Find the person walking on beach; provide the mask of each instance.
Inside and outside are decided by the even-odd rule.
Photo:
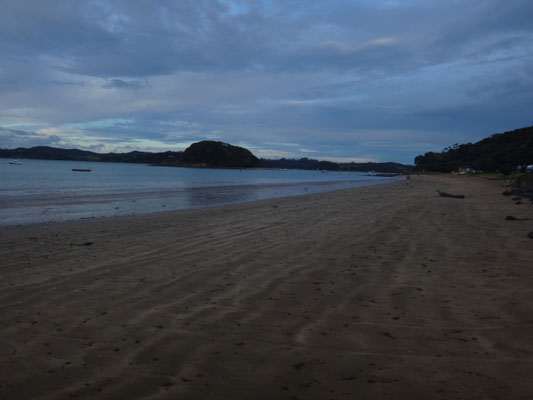
[[[410,182],[411,178],[409,173],[407,173],[406,176],[406,186],[408,187],[410,186]]]

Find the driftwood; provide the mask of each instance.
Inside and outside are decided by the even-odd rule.
[[[439,190],[437,190],[438,194],[442,197],[448,197],[453,198],[464,199],[465,197],[464,195],[448,194],[450,193],[443,192]]]
[[[529,219],[527,218],[519,218],[512,216],[507,216],[506,215],[505,220],[512,221],[524,221]]]

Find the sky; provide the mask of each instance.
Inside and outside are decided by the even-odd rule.
[[[393,161],[412,164],[415,156],[459,143],[474,142],[495,133],[533,125],[533,0],[94,0],[0,0],[0,149],[43,145],[107,152],[182,150],[199,140],[217,140],[245,147],[263,158],[300,157],[337,161]]]

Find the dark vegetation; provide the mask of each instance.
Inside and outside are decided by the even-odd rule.
[[[533,126],[503,133],[495,134],[476,143],[457,144],[444,149],[441,153],[430,152],[415,157],[416,170],[423,171],[447,172],[456,171],[460,168],[470,168],[477,171],[490,172],[500,172],[506,174],[516,171],[518,166],[524,167],[533,163]]]
[[[171,152],[155,153],[134,151],[127,153],[105,153],[105,154],[75,149],[65,149],[43,146],[38,147],[9,149],[0,149],[0,157],[7,158],[41,159],[48,160],[92,161],[105,162],[136,163],[157,164],[162,163],[171,162],[179,158],[182,152]]]
[[[259,166],[259,159],[248,150],[244,148],[217,141],[202,141],[193,144],[184,151],[182,158],[184,164],[190,166],[236,168],[253,168]]]
[[[291,169],[314,170],[341,171],[354,171],[363,172],[374,171],[380,173],[402,173],[414,170],[413,166],[390,162],[382,163],[375,163],[371,162],[365,163],[338,163],[327,161],[321,161],[307,158],[295,159],[287,159],[283,158],[277,160],[265,159],[261,159],[261,166],[264,168],[276,168]]]
[[[211,141],[202,141],[193,144],[182,152],[174,152],[170,151],[160,153],[140,152],[136,151],[127,153],[108,153],[104,154],[74,149],[63,149],[43,146],[28,148],[0,149],[0,157],[7,158],[62,160],[131,163],[141,163],[155,165],[192,167],[231,168],[261,168],[284,169],[320,170],[335,171],[374,171],[378,173],[402,173],[414,170],[413,166],[390,162],[384,163],[338,163],[305,158],[297,159],[258,159],[247,149],[221,142]]]
[[[98,153],[74,149],[65,149],[41,146],[39,147],[10,149],[0,149],[0,157],[9,158],[84,161],[113,162],[124,163],[140,163],[156,165],[179,166],[213,167],[246,168],[259,166],[259,161],[249,150],[239,147],[220,142],[210,141],[202,141],[192,145],[183,152],[175,152],[171,151],[156,153],[135,151],[127,153]]]

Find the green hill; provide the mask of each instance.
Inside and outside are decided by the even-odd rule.
[[[30,148],[0,149],[0,157],[5,158],[15,158],[32,159],[55,160],[84,161],[112,162],[125,163],[140,163],[151,164],[174,163],[178,162],[181,158],[182,152],[171,152],[171,151],[159,153],[142,152],[136,151],[125,153],[98,153],[76,149],[65,149],[46,146],[39,146]]]
[[[430,152],[415,157],[415,164],[418,170],[423,171],[452,172],[461,168],[471,168],[478,171],[491,172],[501,172],[507,174],[515,171],[517,166],[525,166],[533,163],[533,126],[503,133],[495,134],[478,142],[459,145],[457,144],[445,149],[441,153]]]
[[[253,155],[250,151],[244,148],[217,141],[202,141],[193,144],[186,149],[183,154],[183,164],[189,166],[204,167],[247,168],[259,167],[259,159]]]

